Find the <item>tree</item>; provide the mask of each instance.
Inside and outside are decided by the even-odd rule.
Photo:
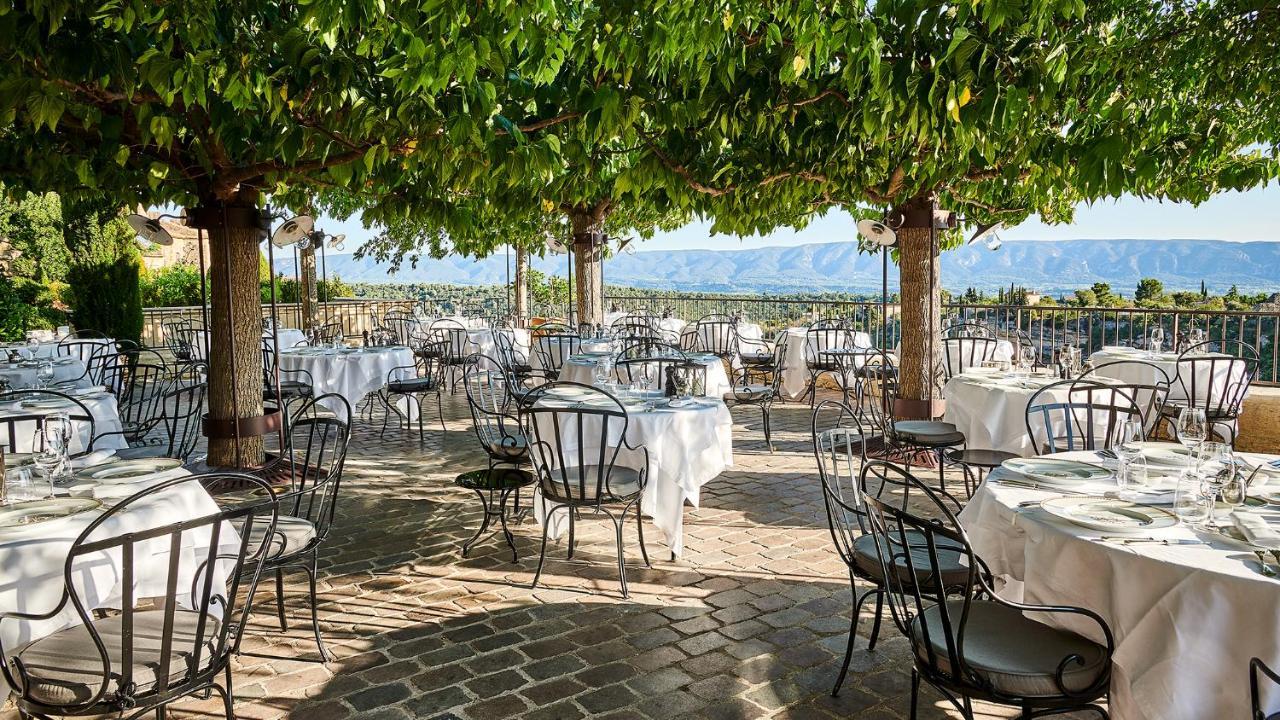
[[[66,247],[72,259],[67,275],[71,308],[71,319],[77,328],[98,330],[109,337],[137,342],[141,336],[143,321],[140,281],[142,263],[134,232],[121,216],[118,205],[108,200],[83,199],[63,202]]]
[[[536,142],[536,132],[560,119],[540,115],[538,105],[515,107],[519,123],[503,116],[498,90],[514,83],[542,88],[554,75],[578,25],[572,8],[520,3],[380,3],[381,7],[326,1],[300,4],[265,2],[155,4],[146,0],[81,4],[36,0],[0,12],[0,126],[7,128],[0,149],[0,180],[16,186],[107,195],[122,205],[176,205],[184,208],[188,224],[206,229],[210,249],[211,335],[209,407],[215,434],[208,442],[211,466],[255,466],[263,459],[261,438],[245,436],[237,429],[262,416],[259,288],[253,271],[269,219],[260,211],[267,193],[276,206],[299,207],[322,188],[368,199],[373,219],[388,220],[412,212],[415,192],[442,197],[482,174],[503,172],[483,162],[495,138],[519,135],[527,152],[513,158],[529,173],[553,163],[556,147]]]
[[[1102,282],[1098,282],[1093,284],[1091,289],[1095,304],[1100,307],[1118,307],[1123,305],[1123,300],[1120,296],[1113,292],[1109,283]]]
[[[797,3],[774,11],[754,6],[724,13],[724,47],[708,60],[704,85],[667,103],[661,136],[646,138],[667,174],[652,182],[685,183],[707,196],[703,211],[715,218],[715,231],[745,234],[806,221],[812,214],[840,204],[858,216],[884,218],[896,225],[905,333],[900,350],[900,413],[936,413],[939,299],[936,254],[961,238],[934,210],[956,210],[971,225],[1018,222],[1036,213],[1047,222],[1069,222],[1077,203],[1126,194],[1198,202],[1221,190],[1259,186],[1276,175],[1276,94],[1260,92],[1280,18],[1247,2],[1204,3],[1050,2],[1044,0],[968,3],[904,0],[872,3]],[[1244,45],[1250,49],[1247,67],[1234,59]]]
[[[1153,278],[1142,278],[1137,285],[1134,296],[1135,305],[1144,306],[1155,306],[1166,300],[1163,283],[1159,279]]]
[[[29,279],[42,283],[60,281],[65,278],[68,262],[68,252],[63,240],[62,214],[59,197],[54,193],[14,192],[15,199],[7,199],[5,187],[0,186],[0,238],[4,238],[10,247],[21,254],[9,263],[9,276]]]

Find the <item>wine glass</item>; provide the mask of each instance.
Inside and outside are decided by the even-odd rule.
[[[60,472],[65,456],[65,442],[62,429],[55,421],[48,421],[36,429],[36,434],[33,440],[33,447],[38,448],[32,457],[35,467],[48,483],[48,497],[53,497],[54,491],[54,481]]]
[[[652,389],[652,382],[653,376],[651,363],[646,362],[641,364],[640,379],[642,388],[647,391]]]
[[[1162,326],[1155,326],[1149,332],[1148,350],[1151,357],[1158,355],[1162,350],[1165,334]]]
[[[1117,473],[1117,483],[1123,496],[1129,487],[1138,484],[1134,482],[1135,475],[1133,466],[1135,462],[1141,458],[1144,435],[1144,427],[1142,421],[1130,420],[1122,423],[1119,428],[1117,440],[1114,449],[1120,461]]]
[[[26,342],[26,348],[29,354],[29,359],[33,360],[37,358],[40,347],[40,341],[31,335],[28,335]]]
[[[1248,483],[1247,476],[1243,473],[1243,469],[1237,462],[1232,462],[1219,473],[1223,480],[1220,491],[1223,502],[1233,509],[1244,506],[1247,499]]]
[[[605,385],[608,380],[610,372],[608,365],[608,360],[605,358],[599,358],[595,364],[593,371],[593,377],[596,385],[601,387]]]
[[[43,361],[37,367],[36,376],[38,387],[43,388],[47,388],[51,384],[55,377],[55,373],[53,363],[49,361]]]
[[[1192,451],[1207,438],[1207,429],[1205,412],[1201,409],[1187,407],[1180,410],[1175,427],[1175,434],[1178,440],[1188,451]]]
[[[1209,505],[1209,516],[1206,526],[1212,529],[1218,528],[1215,513],[1218,499],[1234,470],[1235,463],[1230,446],[1225,443],[1205,441],[1198,446],[1196,454],[1197,469],[1204,482]]]
[[[1033,346],[1028,345],[1020,347],[1020,356],[1021,364],[1025,373],[1029,375],[1035,367],[1036,357],[1036,352]]]

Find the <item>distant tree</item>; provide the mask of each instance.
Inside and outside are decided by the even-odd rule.
[[[0,237],[6,238],[11,247],[22,254],[10,265],[10,275],[43,283],[63,280],[68,267],[68,251],[63,242],[63,224],[61,204],[57,194],[50,192],[41,194],[31,193],[20,194],[17,200],[7,199],[4,186],[0,184]]]
[[[1175,291],[1169,294],[1169,298],[1175,307],[1184,308],[1192,308],[1201,306],[1208,296],[1201,293],[1192,291]]]
[[[68,200],[64,198],[62,212],[66,222],[66,248],[70,251],[71,263],[66,276],[70,291],[71,319],[77,328],[98,330],[109,337],[138,341],[143,327],[142,302],[140,283],[142,263],[134,232],[124,220],[117,205],[109,199]]]
[[[1208,298],[1208,293],[1206,283],[1202,278],[1200,285],[1200,294],[1202,298]]]
[[[1093,283],[1092,290],[1097,306],[1106,307],[1118,307],[1123,305],[1123,299],[1117,294],[1113,292],[1109,283],[1101,282]]]
[[[1165,300],[1165,293],[1163,284],[1159,279],[1147,277],[1140,280],[1135,290],[1134,299],[1135,303],[1140,306],[1146,306],[1155,305]]]
[[[1093,290],[1087,289],[1076,290],[1075,296],[1076,300],[1076,305],[1082,307],[1091,307],[1099,305],[1096,293]]]

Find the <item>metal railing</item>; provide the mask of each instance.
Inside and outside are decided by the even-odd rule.
[[[1026,335],[1046,359],[1058,348],[1073,343],[1087,355],[1109,345],[1145,346],[1150,330],[1158,325],[1165,331],[1167,348],[1178,335],[1197,329],[1219,344],[1239,339],[1257,349],[1261,359],[1258,382],[1267,385],[1280,384],[1280,312],[1050,306],[1022,306],[945,304],[944,323],[976,321],[986,323],[1004,336]],[[607,295],[606,307],[623,311],[645,309],[656,314],[667,313],[690,322],[711,314],[735,314],[761,325],[767,334],[822,318],[837,317],[848,319],[855,329],[866,332],[879,347],[897,347],[902,331],[898,304],[867,301],[656,293],[641,295]],[[381,318],[392,308],[411,309],[416,300],[337,299],[320,305],[321,316],[341,323],[344,335],[357,336],[374,328],[375,318]],[[200,307],[146,308],[143,339],[148,346],[164,345],[163,324],[179,318],[200,321]],[[302,327],[299,304],[277,304],[278,321],[281,327]],[[554,315],[557,308],[535,308],[535,314]],[[270,316],[270,306],[263,306],[263,317]]]

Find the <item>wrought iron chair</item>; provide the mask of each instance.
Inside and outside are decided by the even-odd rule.
[[[131,719],[152,713],[163,719],[169,704],[201,692],[215,691],[221,698],[227,720],[235,720],[229,659],[246,624],[249,602],[239,605],[240,589],[247,587],[250,598],[259,576],[256,570],[246,571],[245,566],[260,561],[267,548],[264,539],[275,531],[278,505],[272,488],[260,478],[232,472],[178,477],[137,492],[94,518],[72,543],[65,565],[63,593],[50,613],[3,613],[0,620],[26,622],[52,619],[70,605],[80,622],[16,648],[0,648],[0,669],[15,694],[19,713],[24,717],[127,715]],[[258,491],[251,502],[183,522],[157,526],[152,520],[156,498],[181,486],[229,480]],[[101,606],[84,594],[84,566],[110,556],[120,557],[122,564],[121,596]],[[106,534],[112,523],[135,512],[147,527],[118,535]],[[165,588],[160,602],[137,597],[138,587]],[[157,546],[170,548],[165,562],[145,562]],[[214,568],[227,573],[228,583],[215,582]],[[231,522],[246,530],[237,535],[224,529]]]
[[[513,378],[523,384],[534,376],[535,370],[524,355],[515,346],[515,338],[512,330],[494,330],[495,347],[497,351],[497,360],[502,368]]]
[[[537,354],[542,366],[536,371],[549,381],[557,380],[567,358],[579,352],[581,339],[578,334],[570,332],[549,332],[540,327],[532,336],[534,350]]]
[[[808,391],[810,408],[814,406],[818,381],[824,375],[842,374],[845,369],[843,364],[826,351],[831,350],[842,350],[854,347],[854,337],[841,319],[817,320],[806,329],[804,355],[808,373]]]
[[[65,414],[71,426],[71,435],[68,445],[68,454],[73,458],[88,454],[93,450],[96,424],[92,413],[81,399],[59,392],[50,390],[18,390],[0,394],[0,404],[11,404],[11,409],[0,416],[0,445],[10,454],[27,452],[36,449],[35,438],[43,438],[40,434],[48,420],[55,414]]]
[[[143,441],[159,420],[161,413],[160,401],[171,386],[171,379],[166,368],[158,365],[135,362],[133,357],[121,354],[115,356],[103,366],[103,384],[115,395],[122,428],[122,436],[130,444]]]
[[[725,361],[734,364],[738,364],[739,344],[736,321],[732,318],[720,315],[705,316],[696,323],[696,341],[695,350],[713,354]]]
[[[181,319],[164,323],[163,329],[165,344],[176,364],[180,366],[198,361],[204,357],[204,347],[205,339],[202,331],[197,331],[189,320]]]
[[[743,383],[739,385],[735,383],[729,391],[723,394],[723,399],[730,407],[743,406],[754,406],[761,409],[764,438],[770,452],[774,451],[771,435],[771,413],[773,402],[779,397],[782,374],[781,369],[786,350],[785,336],[774,349],[773,366],[778,369],[766,378],[767,382],[758,384],[749,384],[748,374],[744,372],[741,376]]]
[[[507,526],[507,500],[514,494],[512,510],[520,514],[520,490],[534,483],[533,475],[521,466],[529,465],[529,445],[516,412],[517,397],[510,392],[509,384],[511,376],[496,367],[492,358],[476,355],[466,367],[464,382],[476,437],[488,457],[488,469],[471,471],[459,475],[454,484],[475,491],[480,498],[484,511],[481,525],[474,535],[462,545],[462,556],[466,557],[471,548],[479,541],[489,527],[493,518],[497,518],[512,554],[513,563],[518,559],[512,535]]]
[[[1130,391],[1108,384],[1085,380],[1064,380],[1046,386],[1036,391],[1029,400],[1025,412],[1025,422],[1029,438],[1037,455],[1080,450],[1109,450],[1117,443],[1123,423],[1134,420],[1143,421],[1142,412]]]
[[[414,335],[419,323],[411,311],[400,309],[390,309],[384,315],[380,327],[391,334],[395,339],[396,344],[408,347],[413,347]]]
[[[1266,677],[1273,685],[1280,685],[1280,676],[1260,659],[1255,657],[1250,659],[1250,691],[1252,714],[1252,720],[1280,720],[1280,712],[1268,714],[1262,707],[1260,677]]]
[[[124,436],[130,447],[116,451],[116,456],[125,459],[152,457],[174,457],[189,463],[201,436],[201,422],[207,386],[202,382],[190,384],[179,384],[166,391],[158,401],[159,413],[148,419],[133,432],[125,431],[105,432],[95,437],[95,446],[101,438],[117,434]]]
[[[788,336],[784,333],[779,336],[776,343],[772,345],[762,338],[758,339],[744,336],[739,331],[738,340],[740,373],[744,383],[749,383],[754,379],[765,379],[781,371],[784,356],[775,352],[776,346],[783,343]]]
[[[413,365],[398,366],[389,370],[382,389],[378,394],[386,409],[379,437],[384,437],[389,417],[394,413],[398,425],[406,423],[412,427],[412,414],[409,407],[402,413],[395,398],[403,398],[406,403],[416,403],[420,441],[425,439],[423,401],[427,394],[435,394],[438,414],[443,433],[447,431],[443,415],[442,389],[444,381],[443,355],[417,355]]]
[[[1188,348],[1178,357],[1176,378],[1181,391],[1179,398],[1166,404],[1166,415],[1175,419],[1183,408],[1188,407],[1203,410],[1211,432],[1233,445],[1244,400],[1259,371],[1260,361],[1257,349],[1239,340],[1201,342]]]
[[[933,687],[968,720],[973,720],[972,699],[1018,707],[1025,718],[1091,709],[1104,720],[1108,713],[1096,703],[1108,694],[1114,640],[1109,626],[1099,615],[1085,608],[1014,603],[995,594],[987,567],[974,552],[949,500],[911,476],[884,463],[873,463],[865,470],[884,468],[886,482],[895,484],[895,493],[863,493],[884,584],[883,596],[895,624],[911,645],[913,661],[910,713],[915,716],[921,680]],[[1104,639],[1100,644],[1074,632],[1049,626],[1028,614],[1073,615]]]
[[[471,353],[469,349],[470,343],[467,328],[460,322],[450,318],[437,320],[430,325],[429,333],[430,341],[440,352],[438,362],[443,373],[441,380],[447,375],[449,389],[452,394],[462,376],[462,371]]]
[[[288,570],[302,570],[308,577],[311,618],[316,645],[323,661],[330,662],[334,656],[324,647],[317,615],[316,573],[319,552],[333,525],[351,428],[342,418],[351,418],[351,407],[344,397],[332,393],[315,397],[300,409],[288,432],[279,467],[288,469],[291,485],[290,490],[279,496],[280,515],[274,528],[240,532],[257,542],[269,537],[269,543],[259,562],[252,564],[251,572],[274,573],[276,581],[276,600],[278,620],[282,631],[288,630],[284,607],[283,576]],[[343,410],[327,417],[313,411],[326,403],[338,403]],[[252,606],[254,585],[245,603]]]
[[[966,446],[965,436],[954,424],[932,420],[901,420],[894,417],[897,393],[897,370],[891,357],[881,350],[867,351],[867,358],[859,373],[863,387],[861,404],[868,417],[881,432],[886,456],[900,458],[909,472],[912,467],[915,453],[924,452],[935,456],[938,468],[939,490],[946,492],[945,467],[949,461],[948,452]]]
[[[279,369],[279,387],[277,393],[276,376],[277,357],[272,341],[263,338],[261,345],[263,376],[263,400],[275,403],[284,415],[283,419],[288,423],[288,405],[297,402],[304,402],[314,394],[314,379],[308,370],[302,369]]]
[[[819,433],[815,424],[813,439],[829,530],[837,552],[847,567],[851,591],[851,618],[845,656],[831,695],[837,695],[847,673],[856,641],[862,604],[873,597],[876,602],[874,620],[867,650],[875,650],[881,625],[886,588],[885,573],[870,525],[865,497],[902,495],[903,477],[910,477],[908,473],[887,462],[866,460],[868,435],[862,427],[837,427]],[[907,576],[905,581],[932,584],[941,576],[944,587],[955,585],[959,575],[967,574],[954,547],[942,546],[942,573],[931,575],[904,563],[895,563],[895,573]],[[928,551],[922,537],[911,536],[912,548],[915,552]],[[960,507],[958,501],[944,493],[939,496],[952,502],[958,513]],[[870,584],[871,588],[859,594],[858,580]],[[818,407],[830,404],[843,405],[834,401],[826,401]],[[845,410],[857,416],[857,411],[844,406]],[[815,423],[819,415],[815,409]]]
[[[994,339],[996,337],[992,328],[988,325],[978,322],[956,322],[945,327],[942,332],[942,338],[958,338],[965,337],[988,338]]]
[[[610,326],[611,333],[616,337],[651,337],[658,340],[659,335],[652,317],[631,313],[616,319]]]
[[[1151,435],[1164,417],[1164,409],[1171,391],[1172,382],[1165,370],[1156,364],[1142,360],[1117,360],[1092,367],[1080,374],[1080,379],[1097,381],[1122,390],[1137,404],[1143,418],[1145,434]],[[1118,377],[1127,379],[1114,380]]]
[[[72,380],[86,379],[93,384],[100,384],[100,379],[96,378],[91,371],[95,364],[95,359],[100,363],[105,362],[105,358],[114,354],[114,347],[104,340],[91,338],[81,339],[68,336],[59,343],[55,351],[56,357],[68,357],[79,361],[85,365],[85,372],[79,377]]]
[[[566,509],[569,522],[568,557],[572,558],[574,546],[574,524],[580,510],[592,510],[607,515],[613,523],[616,535],[618,568],[623,598],[629,597],[626,582],[622,533],[626,515],[634,508],[640,549],[646,566],[651,566],[644,543],[641,499],[648,480],[648,450],[632,446],[627,439],[629,416],[617,399],[601,389],[573,382],[550,382],[532,390],[520,406],[543,511],[542,538],[539,561],[531,587],[537,586],[545,560],[548,528],[556,512]],[[623,448],[638,455],[638,468],[618,464]]]
[[[706,395],[707,379],[707,365],[691,358],[677,347],[655,343],[646,347],[641,344],[631,346],[615,357],[613,365],[614,379],[623,384],[640,384],[647,390],[665,390],[668,371],[676,371],[687,375],[692,393]],[[703,389],[701,394],[693,391],[699,385]]]
[[[318,341],[323,344],[331,344],[344,334],[341,322],[334,321],[332,322],[327,322],[315,329],[315,336]]]

